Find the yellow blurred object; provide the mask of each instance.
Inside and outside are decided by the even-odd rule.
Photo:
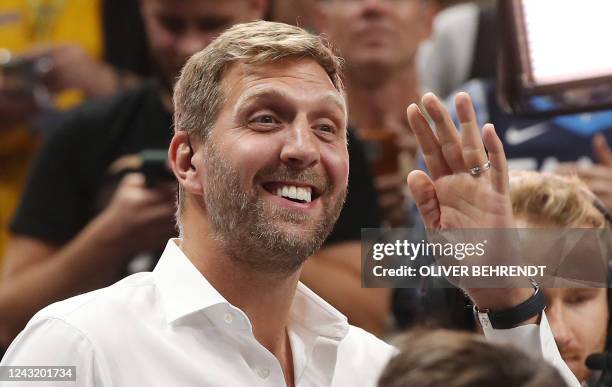
[[[103,51],[102,13],[101,0],[1,0],[0,5],[0,49],[6,49],[18,55],[38,46],[67,43],[78,44],[93,58],[101,60]],[[0,269],[8,236],[7,228],[20,196],[27,174],[27,170],[38,144],[38,140],[25,125],[0,132]],[[59,94],[56,98],[56,106],[60,109],[70,108],[83,100],[83,94],[76,90],[69,90]]]

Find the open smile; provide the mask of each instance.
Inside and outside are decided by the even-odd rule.
[[[262,184],[265,191],[285,201],[292,202],[292,203],[305,205],[308,207],[321,196],[322,190],[315,186],[299,182],[267,182]]]

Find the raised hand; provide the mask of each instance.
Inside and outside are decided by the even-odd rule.
[[[433,94],[429,93],[422,98],[423,106],[435,124],[437,131],[432,129],[417,105],[411,104],[407,110],[408,118],[424,156],[431,178],[422,171],[412,171],[408,177],[408,185],[427,229],[505,228],[515,228],[509,191],[509,181],[507,163],[501,142],[491,124],[484,125],[481,136],[469,95],[462,93],[457,94],[455,101],[458,116],[461,123],[461,133],[459,134],[448,112]],[[526,300],[534,293],[530,288],[469,289],[464,289],[480,309],[503,310],[511,308]],[[512,250],[504,247],[512,245],[512,238],[503,239],[511,233],[501,233],[501,237],[491,246],[495,252],[482,256],[483,260],[494,259],[491,264],[514,258]],[[509,255],[503,256],[496,254],[501,250]],[[537,317],[524,322],[532,323],[537,321]]]
[[[431,92],[422,97],[422,103],[427,113],[435,123],[436,131],[431,128],[423,113],[416,104],[410,105],[407,110],[408,119],[423,154],[430,176],[417,169],[408,175],[408,186],[427,229],[498,228],[514,228],[514,222],[509,192],[507,163],[502,144],[491,124],[485,125],[481,135],[469,95],[462,93],[457,94],[455,101],[458,116],[461,123],[461,133],[459,134],[448,112],[442,104]],[[475,168],[480,168],[480,172],[476,172]]]

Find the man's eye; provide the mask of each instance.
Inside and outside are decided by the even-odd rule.
[[[317,125],[316,126],[316,130],[322,133],[327,134],[335,134],[337,131],[335,125],[327,123],[322,123]]]
[[[172,17],[164,16],[159,16],[158,19],[163,28],[172,33],[177,35],[182,33],[185,29],[185,23],[181,19]]]
[[[319,130],[323,131],[324,132],[333,133],[335,132],[335,128],[334,127],[330,125],[326,125],[324,124],[319,126]]]
[[[565,302],[571,305],[577,305],[582,304],[586,302],[591,298],[587,295],[577,294],[579,295],[573,295],[566,298]]]
[[[270,115],[262,115],[254,117],[250,122],[252,123],[263,124],[276,124],[281,123],[274,116]]]

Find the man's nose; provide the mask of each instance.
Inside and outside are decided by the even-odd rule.
[[[362,0],[361,4],[362,6],[362,10],[364,17],[371,18],[378,18],[384,13],[388,11],[389,6],[393,6],[390,1],[386,0]]]
[[[546,315],[548,319],[556,343],[559,348],[561,348],[568,344],[571,340],[572,335],[571,330],[566,321],[565,314],[563,308],[558,306],[552,306],[546,308]]]
[[[281,161],[290,167],[298,169],[305,169],[317,164],[320,159],[319,141],[307,122],[298,122],[289,128],[281,152]]]

